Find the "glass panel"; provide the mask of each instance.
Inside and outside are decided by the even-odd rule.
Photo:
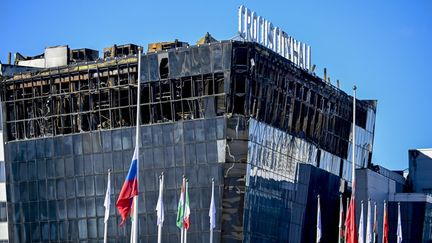
[[[74,167],[75,168],[74,164],[73,157],[66,157],[64,162],[65,166],[65,173],[67,177],[70,177],[75,176],[75,171]]]
[[[95,199],[93,198],[87,198],[84,200],[86,200],[87,216],[88,217],[92,217],[96,216],[95,203]]]
[[[78,221],[78,226],[79,238],[82,239],[86,239],[88,237],[87,232],[87,221],[86,219],[82,219]]]
[[[67,215],[69,219],[74,218],[76,218],[77,214],[76,216],[76,200],[74,199],[68,199],[67,202]]]
[[[104,170],[103,165],[102,154],[93,154],[92,158],[94,166],[94,173],[99,174],[107,172]]]
[[[98,133],[92,133],[91,140],[92,138],[92,146],[93,152],[94,152],[98,153],[102,151],[102,137],[101,132],[96,132]]]
[[[64,199],[66,196],[66,192],[65,183],[64,179],[57,179],[56,186],[58,187],[56,188],[57,194],[57,199]]]
[[[64,162],[63,158],[57,158],[59,159],[55,159],[55,163],[56,177],[64,177],[65,173]]]
[[[73,137],[73,143],[74,155],[81,155],[83,153],[82,148],[82,137],[80,134],[78,135],[71,136]]]
[[[108,152],[112,151],[111,136],[111,131],[103,131],[102,134],[102,140],[103,150],[104,152]]]

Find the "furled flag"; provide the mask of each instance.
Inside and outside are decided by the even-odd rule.
[[[361,209],[359,225],[359,229],[358,234],[359,234],[358,239],[358,243],[364,243],[364,231],[363,214],[363,201],[361,201]]]
[[[106,193],[104,202],[105,212],[104,222],[107,223],[109,218],[109,214],[111,202],[111,189],[110,176],[110,172],[108,172],[108,179]]]
[[[180,198],[178,204],[178,210],[177,214],[176,223],[177,227],[181,229],[183,228],[184,208],[184,201],[185,183],[185,179],[183,176],[182,182]]]
[[[401,243],[403,239],[402,237],[402,233],[401,216],[400,207],[400,203],[398,203],[398,218],[397,235],[397,243]]]
[[[373,232],[374,238],[373,242],[376,243],[378,243],[378,227],[377,210],[377,206],[375,201],[374,206],[374,219]]]
[[[186,180],[185,202],[184,213],[184,226],[185,230],[188,230],[190,226],[190,211],[189,200],[188,187],[188,183]]]
[[[344,212],[343,207],[342,196],[340,196],[340,206],[339,223],[339,243],[344,243],[345,241],[344,224],[343,222],[344,218]]]
[[[383,225],[383,238],[382,243],[388,243],[389,238],[388,237],[388,233],[389,229],[388,224],[387,205],[385,201],[384,202],[384,208]]]
[[[357,243],[357,238],[355,222],[355,201],[354,196],[352,196],[350,202],[348,211],[347,216],[345,221],[346,235],[346,242],[349,243]]]
[[[164,219],[164,210],[163,195],[164,177],[163,173],[160,177],[159,182],[159,195],[156,207],[157,215],[157,225],[163,225]]]
[[[216,226],[216,209],[214,199],[214,181],[212,181],[212,190],[210,206],[209,212],[210,222],[210,229],[214,229]]]
[[[321,215],[320,202],[320,198],[318,194],[317,212],[317,217],[316,234],[316,241],[317,243],[321,242],[322,233],[321,220]]]
[[[138,153],[138,145],[135,149],[129,170],[124,183],[120,192],[119,198],[118,199],[116,205],[120,214],[122,218],[122,221],[120,225],[123,225],[128,215],[131,211],[134,196],[138,195],[137,173]]]
[[[367,213],[367,222],[366,239],[366,243],[372,243],[373,241],[373,223],[372,214],[371,201],[369,198],[368,202]]]

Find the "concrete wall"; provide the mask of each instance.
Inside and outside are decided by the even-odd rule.
[[[409,150],[409,181],[412,186],[413,192],[426,193],[432,193],[432,181],[431,177],[432,171],[432,149],[416,149],[414,150]]]

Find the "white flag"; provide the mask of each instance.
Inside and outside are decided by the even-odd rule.
[[[316,242],[319,243],[321,240],[322,233],[321,222],[321,217],[320,202],[320,198],[318,194],[318,199],[317,216],[317,224],[316,228],[317,226],[316,237]]]
[[[210,229],[214,229],[216,226],[216,210],[214,200],[214,181],[212,181],[212,192],[210,206],[209,212],[210,222]]]
[[[358,234],[358,243],[364,243],[364,231],[363,210],[363,201],[361,201],[361,209],[360,218]],[[355,218],[355,215],[354,216]]]
[[[373,241],[373,218],[371,204],[370,198],[368,201],[367,216],[367,224],[366,239],[366,243],[372,243]]]
[[[106,193],[104,204],[105,210],[105,216],[104,221],[106,224],[109,218],[109,214],[111,202],[111,197],[110,199],[111,191],[110,175],[110,171],[108,174],[108,179]]]
[[[156,207],[157,215],[157,225],[163,225],[164,219],[164,210],[163,195],[164,177],[164,175],[162,174],[159,180],[160,184],[159,191],[159,195]]]
[[[398,218],[397,235],[397,243],[401,243],[403,239],[402,237],[402,233],[401,216],[400,207],[400,203],[398,203]]]

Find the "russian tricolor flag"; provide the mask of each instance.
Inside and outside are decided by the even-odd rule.
[[[138,183],[137,176],[138,152],[138,145],[135,149],[131,164],[127,175],[116,204],[118,210],[122,218],[122,221],[120,225],[123,225],[126,219],[128,214],[133,212],[131,210],[133,202],[133,198],[138,195]]]

